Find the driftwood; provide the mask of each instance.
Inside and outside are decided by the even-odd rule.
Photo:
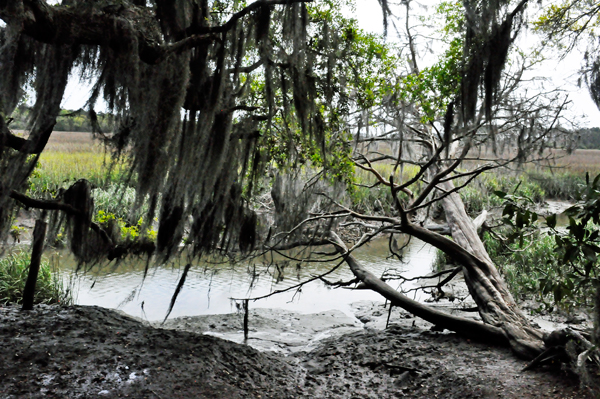
[[[401,219],[387,217],[371,217],[350,212],[353,216],[367,220],[376,219],[389,225],[390,228],[415,237],[441,250],[450,256],[462,266],[465,279],[471,295],[477,304],[483,323],[463,318],[448,315],[411,300],[398,292],[359,265],[339,239],[331,235],[337,250],[341,253],[357,278],[368,287],[381,294],[398,306],[432,323],[467,336],[487,341],[507,343],[520,358],[533,359],[545,350],[544,333],[530,324],[520,310],[486,251],[479,237],[472,221],[465,212],[463,204],[458,194],[454,193],[443,198],[447,220],[452,232],[452,240],[409,221],[406,213],[400,207]],[[451,182],[442,182],[441,186],[447,193],[453,189]]]
[[[425,225],[424,227],[429,230],[437,233],[442,235],[451,236],[452,232],[450,227],[447,223],[443,224],[430,223]],[[487,210],[483,210],[481,214],[472,221],[475,228],[478,233],[479,233],[481,229],[487,218],[488,213]]]

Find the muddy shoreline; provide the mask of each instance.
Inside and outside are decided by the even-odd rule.
[[[388,313],[380,303],[363,301],[354,305],[354,316],[332,311],[309,315],[270,309],[255,309],[250,316],[250,338],[247,345],[233,342],[243,336],[239,314],[186,317],[170,320],[162,327],[138,320],[117,311],[97,307],[75,306],[66,307],[38,305],[32,312],[22,312],[15,306],[0,307],[0,398],[93,398],[102,397],[159,398],[393,398],[401,397],[422,398],[590,398],[574,378],[558,368],[547,367],[529,372],[520,372],[525,364],[507,349],[466,340],[453,333],[436,331],[432,326],[399,309],[393,309],[389,328],[385,329]]]

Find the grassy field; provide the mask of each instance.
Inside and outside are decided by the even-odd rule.
[[[600,172],[600,150],[577,150],[571,154],[558,150],[544,155],[552,155],[554,159],[541,165],[526,164],[521,171],[511,171],[491,172],[479,177],[468,187],[461,192],[470,212],[477,212],[484,208],[498,205],[498,200],[494,198],[492,192],[498,190],[507,192],[518,185],[521,195],[529,196],[536,200],[546,197],[572,199],[583,181],[587,171],[593,177]],[[105,197],[111,197],[123,170],[122,164],[108,173],[111,160],[101,143],[89,133],[67,132],[54,132],[40,160],[40,164],[30,180],[30,194],[36,196],[51,196],[61,187],[67,187],[79,178],[85,178],[108,193]],[[386,208],[392,206],[390,191],[382,186],[371,187],[377,182],[377,178],[370,172],[356,168],[355,180],[358,184],[351,194],[351,203],[362,211],[370,211],[377,201]],[[397,181],[406,181],[417,173],[417,167],[410,165],[394,172],[394,166],[381,162],[373,165],[386,180],[393,173]],[[382,153],[392,153],[392,147],[379,143],[369,149]],[[492,157],[489,153],[483,157]]]
[[[45,150],[40,157],[39,164],[30,180],[30,191],[31,195],[43,197],[54,195],[59,188],[66,188],[75,181],[82,178],[89,180],[95,187],[106,188],[119,179],[122,169],[121,164],[111,169],[111,163],[110,154],[107,154],[102,144],[89,133],[69,132],[54,132],[51,137]]]
[[[586,149],[579,149],[568,155],[565,151],[556,151],[556,157],[554,170],[558,173],[562,171],[572,174],[577,174],[584,175],[588,171],[592,177],[600,173],[600,150]]]

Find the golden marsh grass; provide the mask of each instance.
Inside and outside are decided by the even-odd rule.
[[[110,171],[111,160],[110,156],[99,141],[94,139],[92,133],[70,132],[53,132],[46,147],[39,160],[39,165],[30,180],[32,192],[53,192],[61,187],[66,187],[78,179],[85,178],[97,186],[103,186],[117,178],[122,170],[122,165],[118,165]]]

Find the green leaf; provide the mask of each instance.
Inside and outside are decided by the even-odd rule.
[[[493,191],[493,195],[494,194],[498,197],[502,199],[504,199],[506,197],[507,193],[499,190],[495,190],[497,191]]]
[[[556,226],[557,218],[556,213],[545,218],[547,226],[550,228],[554,229]]]
[[[582,251],[586,259],[590,261],[591,262],[596,262],[597,258],[597,254],[594,250],[594,249],[589,246],[589,245],[585,245],[582,247]]]

